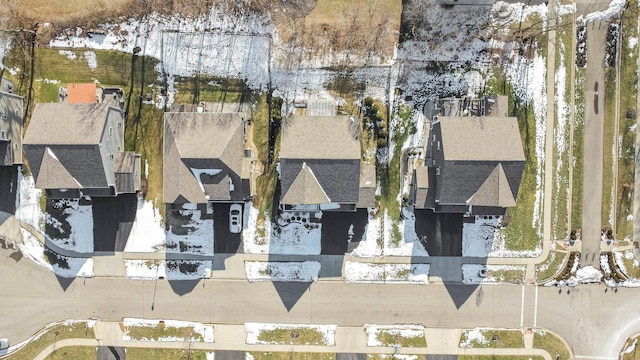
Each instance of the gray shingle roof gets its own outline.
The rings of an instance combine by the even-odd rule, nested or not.
[[[16,95],[0,91],[0,132],[4,132],[4,138],[0,138],[0,166],[4,165],[9,166],[15,164],[22,164],[23,151],[22,142],[23,116],[23,98]]]
[[[375,207],[376,176],[376,172],[375,165],[369,164],[371,165],[360,165],[360,177],[359,192],[358,201],[356,205],[358,208]]]
[[[64,145],[79,144],[98,144],[105,125],[108,111],[121,111],[104,103],[82,104],[56,103],[38,103],[35,107],[24,140],[24,144],[45,144],[49,145],[58,144]]]
[[[294,179],[286,193],[282,197],[282,203],[287,204],[303,205],[318,204],[326,204],[332,202],[329,198],[318,181],[310,167],[303,162],[302,167]]]
[[[469,204],[476,206],[509,207],[515,206],[516,202],[501,164],[498,164],[477,191],[469,200]]]
[[[359,193],[360,159],[351,159],[281,159],[280,161],[281,183],[281,200],[285,197],[291,186],[294,180],[298,175],[304,163],[312,170],[318,182],[330,200],[335,203],[349,203],[354,204],[358,202]]]
[[[282,127],[280,158],[297,159],[360,159],[360,142],[358,138],[359,123],[356,118],[353,122],[350,116],[294,116],[289,120],[285,121]]]
[[[517,120],[513,117],[439,117],[442,134],[442,143],[445,160],[469,160],[492,161],[525,161]]]
[[[241,113],[216,113],[206,112],[202,113],[185,112],[181,113],[165,113],[163,176],[164,184],[164,198],[167,203],[188,201],[195,203],[202,203],[207,201],[207,195],[212,200],[242,200],[248,194],[244,194],[241,179],[244,152],[243,135],[243,118],[247,117]],[[209,175],[210,171],[216,169],[222,170],[215,175]],[[234,190],[230,192],[229,179],[233,182]]]
[[[99,188],[108,186],[107,180],[99,145],[52,145],[48,146],[39,144],[25,144],[25,150],[30,168],[36,180],[36,187],[45,189],[71,188],[78,188],[77,183],[83,188]]]

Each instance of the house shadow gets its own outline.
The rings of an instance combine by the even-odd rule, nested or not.
[[[179,296],[183,296],[193,291],[194,288],[200,283],[201,279],[189,280],[173,280],[169,278],[168,282],[173,292]]]
[[[271,281],[282,302],[289,313],[304,294],[311,288],[312,282]]]
[[[464,283],[465,277],[463,265],[470,263],[480,266],[486,265],[486,258],[467,258],[462,256],[462,232],[464,220],[463,214],[443,213],[436,213],[430,210],[416,210],[416,232],[425,249],[429,254],[428,258],[412,255],[411,264],[430,263],[429,276],[441,279],[450,297],[458,310],[473,296],[480,284]]]
[[[74,281],[75,279],[75,277],[66,277],[56,274],[56,278],[61,288],[65,291],[69,288]]]

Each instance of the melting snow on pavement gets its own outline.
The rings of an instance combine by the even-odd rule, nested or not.
[[[46,239],[61,248],[81,253],[93,253],[94,249],[93,226],[93,214],[91,205],[80,205],[78,200],[70,199],[62,199],[60,200],[48,200],[52,208],[51,210],[57,214],[49,213],[46,214],[46,226],[50,228],[45,233]],[[66,233],[67,227],[71,233]]]
[[[292,262],[271,262],[245,261],[245,269],[248,282],[267,281],[279,281],[302,282],[313,282],[317,280],[320,269],[320,263],[316,261]]]
[[[277,330],[289,330],[306,329],[318,332],[318,333],[322,334],[323,339],[323,343],[306,343],[303,345],[318,345],[335,346],[335,334],[337,326],[335,325],[318,325],[296,324],[284,324],[262,323],[256,323],[250,322],[245,324],[245,330],[247,334],[246,343],[250,345],[261,344],[281,344],[281,342],[259,340],[262,332]]]
[[[428,278],[430,266],[429,264],[382,264],[366,263],[347,261],[344,268],[344,274],[346,282],[359,283],[380,283],[403,284],[429,284]]]
[[[135,219],[129,237],[125,246],[125,252],[163,252],[165,249],[166,234],[162,224],[162,219],[158,210],[154,207],[153,202],[147,201],[139,200]]]
[[[206,278],[210,278],[211,274],[212,261],[182,260],[124,260],[126,274],[127,278],[141,280],[154,280],[159,278],[163,278],[169,280],[192,280]]]
[[[42,190],[35,188],[34,180],[32,176],[23,176],[22,172],[18,172],[18,178],[19,194],[16,205],[16,218],[29,224],[35,228],[40,230],[40,225],[44,223],[45,218],[40,205],[40,199],[42,195]]]
[[[188,218],[187,224],[181,226],[188,232],[184,235],[179,235],[173,232],[178,230],[172,227],[166,232],[166,252],[171,253],[195,254],[212,256],[214,253],[214,228],[213,219],[202,219],[202,211],[198,210],[182,210],[178,211],[180,217]]]
[[[214,343],[214,329],[212,325],[206,325],[196,322],[169,320],[157,320],[133,318],[123,318],[123,324],[125,328],[122,341],[157,341],[161,342],[168,341],[177,341],[181,342],[189,340],[197,342]],[[165,337],[146,339],[148,338],[136,339],[132,338],[129,334],[129,327],[147,327],[151,328],[159,326],[162,323],[165,328],[171,327],[174,328],[192,328],[195,333],[200,335],[203,338],[194,337],[187,339],[180,337]]]

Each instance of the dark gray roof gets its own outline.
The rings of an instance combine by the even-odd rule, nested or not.
[[[76,180],[83,188],[96,188],[107,187],[108,184],[99,145],[55,145],[25,144],[24,147],[30,168],[36,180],[36,187],[45,189],[66,188],[77,188]],[[69,180],[64,171],[57,171],[62,169],[56,165],[56,159],[74,180]],[[65,175],[63,183],[59,180]],[[54,169],[48,165],[55,165]],[[44,162],[46,168],[42,167]]]
[[[140,189],[140,156],[131,151],[121,152],[116,154],[115,175],[117,193],[133,193]]]
[[[301,170],[304,162],[310,168],[324,191],[332,202],[337,203],[357,203],[359,195],[360,159],[351,159],[333,160],[319,159],[290,159],[286,158],[280,160],[281,182],[281,200],[286,194],[294,180]]]
[[[443,204],[465,204],[480,188],[490,175],[495,169],[497,165],[501,164],[512,192],[513,198],[517,198],[518,191],[524,166],[524,161],[505,161],[501,162],[491,161],[445,161],[445,165],[441,170],[440,178],[438,182],[439,186],[436,198]]]

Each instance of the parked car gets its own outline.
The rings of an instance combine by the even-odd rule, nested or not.
[[[229,231],[233,233],[240,233],[242,229],[242,206],[239,204],[233,204],[230,206],[229,219]]]
[[[9,348],[9,342],[7,338],[0,338],[0,350],[5,350]]]

